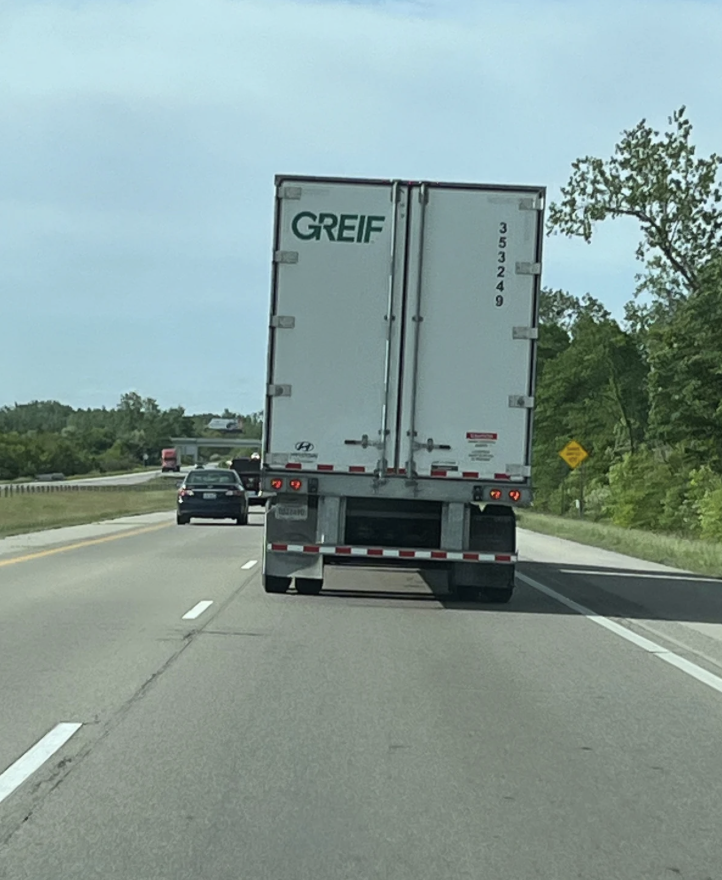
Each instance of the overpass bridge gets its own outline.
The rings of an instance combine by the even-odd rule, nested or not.
[[[195,438],[171,437],[171,441],[175,447],[179,449],[182,456],[192,456],[194,463],[198,463],[198,454],[200,449],[207,449],[230,450],[236,448],[250,448],[257,449],[261,447],[262,443],[260,439],[245,438],[237,436],[229,439],[217,438]]]

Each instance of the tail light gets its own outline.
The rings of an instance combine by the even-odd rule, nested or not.
[[[180,497],[192,496],[195,494],[193,490],[189,489],[183,488],[178,493]]]
[[[515,502],[519,502],[521,498],[521,492],[517,489],[509,491],[509,496],[511,500]]]
[[[230,490],[225,492],[226,496],[243,496],[244,492],[241,490]]]
[[[502,496],[502,491],[498,489],[494,489],[490,490],[490,496],[492,500],[501,500]]]
[[[283,480],[279,478],[275,478],[271,480],[271,488],[276,491],[280,491],[283,487]]]
[[[301,479],[292,479],[289,483],[290,488],[294,491],[300,491],[303,485]]]

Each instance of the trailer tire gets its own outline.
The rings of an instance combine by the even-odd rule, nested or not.
[[[457,601],[466,602],[476,602],[479,598],[479,588],[474,586],[466,585],[457,585],[454,586],[453,594]]]
[[[291,584],[291,578],[267,575],[264,575],[263,580],[265,593],[283,594],[287,592]]]
[[[305,578],[297,578],[295,580],[295,587],[298,594],[303,595],[319,595],[323,586],[323,581],[319,579]]]

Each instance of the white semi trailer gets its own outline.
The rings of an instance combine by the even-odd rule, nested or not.
[[[445,566],[451,591],[461,598],[504,603],[512,596],[517,555],[514,510],[531,502],[530,464],[545,187],[512,186],[277,176],[276,204],[263,454],[263,489],[275,495],[266,519],[263,572],[266,592],[284,593],[294,581],[297,592],[312,595],[322,590],[325,567],[331,564]]]

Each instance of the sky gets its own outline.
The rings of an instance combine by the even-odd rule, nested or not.
[[[509,0],[368,0],[3,0],[0,4],[0,405],[53,398],[77,407],[113,406],[130,390],[191,412],[253,412],[263,406],[275,173],[545,185],[553,201],[580,155],[610,156],[621,132],[643,119],[663,130],[672,111],[684,104],[694,127],[694,141],[702,155],[722,149],[722,3],[715,0]],[[579,295],[590,292],[619,318],[635,287],[637,228],[632,220],[599,225],[591,245],[553,235],[545,241],[543,284]]]

